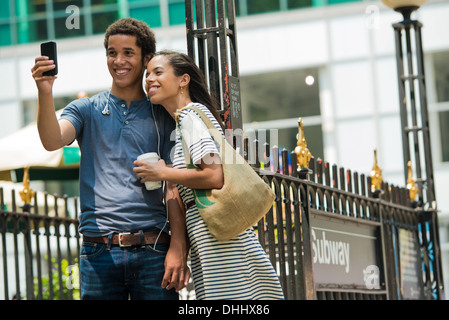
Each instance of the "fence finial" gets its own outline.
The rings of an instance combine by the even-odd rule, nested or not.
[[[383,180],[382,175],[382,171],[378,165],[377,156],[377,149],[374,149],[374,164],[371,171],[370,175],[371,179],[371,191],[374,192],[377,190],[381,190],[381,184]]]
[[[25,205],[29,205],[34,197],[35,193],[34,190],[30,188],[29,168],[29,166],[24,167],[23,186],[24,187],[19,193],[20,196]]]
[[[414,179],[413,178],[412,169],[412,165],[410,159],[407,164],[408,168],[407,188],[408,189],[409,189],[410,196],[410,200],[412,201],[416,201],[416,196],[418,193],[418,187],[417,187]]]
[[[304,133],[303,127],[303,123],[302,118],[298,118],[298,130],[297,145],[294,151],[296,153],[297,159],[297,163],[298,171],[309,171],[309,163],[312,156],[312,155],[308,148],[307,149],[307,144]]]

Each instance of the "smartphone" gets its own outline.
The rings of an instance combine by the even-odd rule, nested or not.
[[[45,76],[53,76],[58,74],[57,52],[56,42],[52,41],[47,42],[41,43],[41,55],[49,57],[49,59],[54,61],[55,67],[54,69],[47,71],[42,74]]]

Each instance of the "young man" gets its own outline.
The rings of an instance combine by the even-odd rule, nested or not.
[[[155,40],[153,32],[142,22],[128,17],[115,22],[106,30],[104,44],[106,51],[108,69],[112,77],[111,89],[91,97],[74,100],[65,109],[58,121],[56,117],[52,93],[55,76],[42,76],[43,72],[56,68],[54,62],[45,57],[37,57],[31,70],[38,89],[38,103],[37,124],[42,143],[47,150],[55,150],[71,143],[77,138],[81,152],[80,175],[80,192],[81,210],[79,231],[84,235],[80,258],[81,299],[177,299],[179,290],[186,286],[190,276],[186,262],[188,247],[186,238],[185,221],[176,186],[168,184],[167,188],[166,207],[163,202],[163,189],[148,191],[133,172],[134,162],[139,154],[156,151],[162,159],[171,163],[170,153],[174,144],[169,138],[176,124],[163,108],[151,105],[142,88],[143,73],[149,60],[155,51]]]

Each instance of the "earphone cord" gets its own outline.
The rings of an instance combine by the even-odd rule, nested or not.
[[[165,181],[162,181],[163,184],[162,189],[163,190],[162,201],[165,202],[166,215],[166,219],[163,227],[160,231],[153,246],[153,250],[159,252],[156,248],[157,243],[160,237],[160,236],[168,223],[168,206],[165,200],[165,196],[167,192],[167,185]],[[160,149],[160,135],[157,121],[155,117],[154,109],[154,105],[151,105],[152,110],[153,120],[155,124],[158,137],[158,152],[159,158],[161,154]],[[149,101],[149,97],[147,95],[147,101]]]

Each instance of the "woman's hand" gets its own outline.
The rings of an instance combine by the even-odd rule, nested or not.
[[[207,162],[202,160],[198,167],[190,169],[184,169],[174,168],[166,165],[164,160],[160,160],[156,163],[151,163],[144,161],[137,160],[133,163],[137,166],[133,170],[142,183],[150,181],[168,181],[173,183],[182,185],[189,188],[196,189],[219,189],[223,186],[224,180],[221,161],[218,155],[214,154],[209,154],[210,158]]]
[[[147,161],[141,160],[137,160],[133,162],[135,166],[133,170],[136,174],[136,175],[140,180],[143,183],[150,181],[161,181],[166,180],[164,176],[164,170],[169,169],[166,165],[165,161],[162,159],[155,163],[151,163]]]

